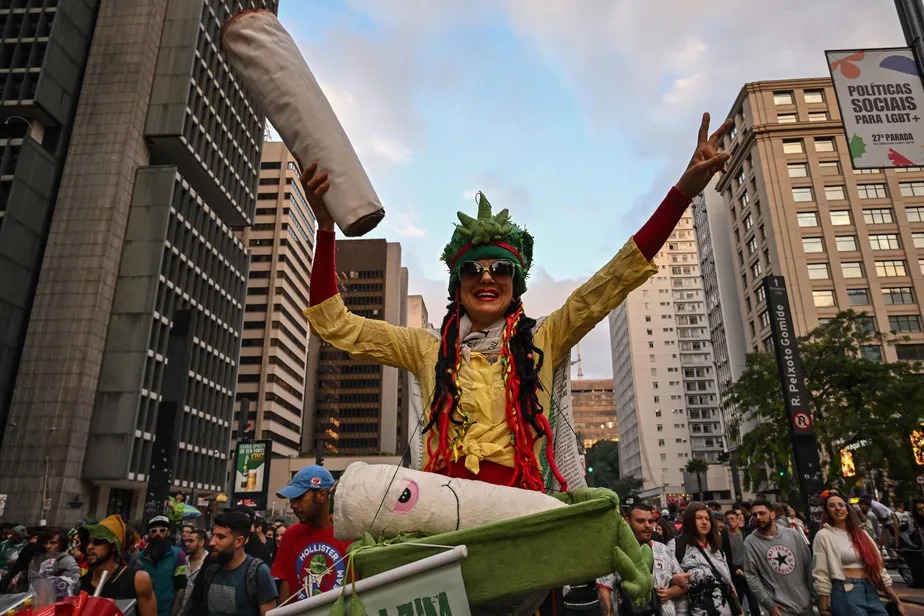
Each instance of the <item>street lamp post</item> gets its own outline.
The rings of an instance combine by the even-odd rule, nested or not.
[[[50,465],[50,456],[46,455],[44,458],[44,463],[43,484],[40,499],[40,517],[39,526],[47,526],[47,513],[49,508],[48,489]],[[32,438],[30,434],[22,428],[20,432],[32,446],[40,450],[42,449]],[[52,425],[48,430],[49,435],[56,431],[56,426]],[[14,421],[10,421],[9,426],[16,428],[21,427]],[[48,451],[48,443],[45,450]]]

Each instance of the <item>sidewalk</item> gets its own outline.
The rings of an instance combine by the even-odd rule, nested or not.
[[[910,588],[902,582],[893,582],[894,589],[902,602],[920,606],[924,606],[924,589]]]

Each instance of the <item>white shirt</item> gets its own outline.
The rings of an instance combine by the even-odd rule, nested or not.
[[[665,544],[655,541],[650,542],[653,554],[653,566],[654,588],[664,588],[668,587],[673,576],[683,572],[673,552]],[[610,589],[614,613],[616,613],[620,594],[619,586],[620,578],[618,571],[596,580],[597,586]],[[679,602],[671,600],[661,604],[662,616],[685,616],[686,612]]]

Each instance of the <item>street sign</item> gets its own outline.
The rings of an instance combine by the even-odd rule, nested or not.
[[[799,430],[805,431],[811,429],[812,423],[811,417],[807,414],[802,412],[798,412],[794,414],[793,419],[795,427]]]
[[[51,499],[46,497],[43,501],[43,508],[46,512],[47,511],[51,509]]]
[[[918,484],[924,486],[924,475],[920,475],[916,477],[916,480]]]

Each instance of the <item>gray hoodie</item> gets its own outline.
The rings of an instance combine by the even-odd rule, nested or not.
[[[812,555],[805,539],[794,529],[774,525],[776,533],[773,537],[764,536],[759,530],[752,533],[745,539],[745,572],[748,585],[762,607],[769,611],[776,605],[781,606],[783,615],[809,615],[813,613],[814,593],[814,586],[812,574]]]

